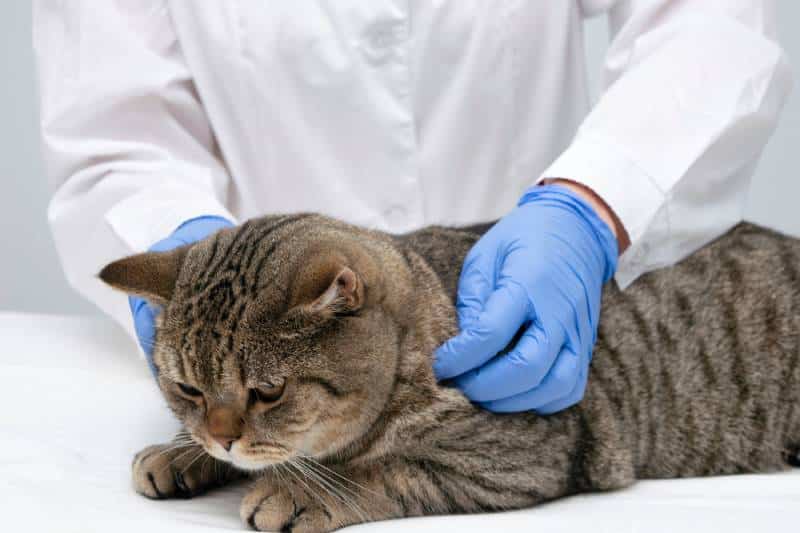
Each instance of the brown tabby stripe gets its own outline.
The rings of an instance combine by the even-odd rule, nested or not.
[[[588,480],[585,468],[587,459],[590,455],[594,440],[584,411],[582,409],[577,416],[577,436],[574,447],[569,452],[570,458],[568,462],[570,466],[569,471],[566,477],[566,494],[573,494],[586,490],[588,484]]]
[[[393,483],[388,478],[384,477],[383,480],[383,485],[384,491],[388,499],[396,503],[400,506],[403,516],[413,516],[411,513],[411,508],[406,498],[407,495],[412,496],[406,491],[396,489]]]
[[[735,304],[733,300],[725,300],[722,304],[723,323],[727,337],[731,340],[730,345],[732,352],[733,358],[731,370],[731,380],[737,391],[737,398],[735,411],[735,416],[740,419],[743,414],[745,405],[750,395],[749,384],[747,380],[747,368],[745,363],[742,344],[738,332]]]
[[[711,452],[706,454],[706,459],[705,464],[701,471],[705,475],[711,475],[712,473],[719,472],[719,466],[722,462],[724,456],[725,448],[723,417],[718,415],[715,419],[714,430],[708,448]]]
[[[656,446],[656,433],[655,422],[657,418],[655,412],[653,382],[649,367],[657,357],[652,357],[648,360],[638,360],[637,369],[637,375],[638,381],[641,385],[638,400],[643,414],[647,414],[640,423],[643,431],[646,427],[647,440],[639,439],[638,453],[639,457],[652,455]],[[656,355],[656,351],[649,328],[642,312],[638,309],[636,301],[630,296],[624,294],[625,308],[630,316],[640,339],[644,345],[647,354]]]
[[[746,237],[751,233],[749,232],[740,231],[737,236],[732,242],[732,248],[746,254],[752,252],[756,249]]]
[[[787,277],[788,285],[796,287],[796,286],[800,285],[800,264],[799,266],[800,260],[790,247],[790,241],[781,241],[778,246],[778,250],[783,270]]]
[[[251,243],[251,251],[243,265],[245,271],[249,270],[256,252],[261,250],[261,244],[268,238],[273,235],[282,228],[297,222],[308,218],[313,215],[305,214],[292,215],[281,218],[256,237],[255,241]],[[252,270],[255,274],[256,279],[262,271],[263,265],[272,253],[277,245],[282,239],[276,237],[267,250],[262,255],[254,270]],[[254,284],[250,284],[250,290],[252,292]]]
[[[632,372],[625,363],[618,350],[606,341],[606,333],[601,329],[598,333],[598,341],[602,342],[605,349],[604,354],[612,364],[612,366],[622,378],[625,386],[625,390],[629,396],[636,390],[631,379]],[[640,429],[644,427],[644,421],[641,417],[640,407],[638,402],[629,400],[627,403],[632,414],[633,428],[635,435],[635,442],[639,442]]]
[[[687,330],[691,330],[694,326],[695,322],[691,305],[688,298],[685,293],[680,290],[675,290],[673,293],[672,301],[674,301],[677,308],[677,315],[683,323],[683,327]]]
[[[478,487],[489,494],[496,494],[517,495],[522,497],[533,496],[540,501],[545,499],[536,489],[514,487],[509,484],[500,484],[493,481],[476,473],[459,471],[452,467],[441,463],[436,463],[434,468],[451,478],[455,480],[461,478]],[[407,461],[410,465],[419,467],[420,460],[409,459]]]
[[[590,379],[597,380],[598,382],[598,386],[603,394],[608,398],[617,412],[623,413],[626,405],[624,401],[624,398],[620,391],[611,388],[607,386],[612,380],[612,378],[609,366],[590,366]]]
[[[655,353],[655,348],[654,343],[651,337],[651,332],[644,315],[638,308],[635,301],[631,298],[626,298],[627,304],[626,308],[629,310],[633,323],[637,330],[641,339],[650,353]]]
[[[453,483],[449,483],[438,471],[428,469],[429,474],[434,480],[435,486],[437,486],[450,512],[463,508],[458,502],[453,492],[459,488],[453,488]],[[471,490],[467,490],[467,487],[462,487],[459,491],[461,498],[468,500],[467,505],[474,509],[478,509],[485,508],[476,497]]]
[[[638,365],[639,373],[639,379],[642,384],[641,391],[645,394],[639,395],[639,399],[644,404],[643,409],[647,416],[643,422],[644,425],[647,429],[646,433],[647,437],[646,446],[640,442],[640,447],[644,447],[647,456],[652,456],[656,449],[657,444],[656,425],[658,419],[656,406],[654,400],[653,379],[651,377],[649,367],[652,361],[645,361],[641,360]]]
[[[181,334],[180,344],[178,350],[180,360],[179,371],[181,380],[185,382],[187,379],[186,369],[189,364],[187,359],[191,349],[190,337],[191,330],[187,327]]]
[[[792,351],[792,356],[784,374],[784,378],[781,389],[781,398],[789,398],[792,390],[797,387],[798,366],[800,365],[800,333],[794,335],[795,344]],[[789,439],[793,421],[795,421],[795,414],[797,406],[797,402],[792,402],[788,406],[782,434],[785,438]],[[800,442],[794,444],[800,447]]]
[[[654,276],[647,274],[642,276],[640,285],[649,293],[655,304],[659,304],[661,301],[661,291],[656,285]]]
[[[662,354],[665,350],[668,353],[675,353],[676,349],[676,342],[672,337],[666,325],[659,319],[656,323],[656,328],[658,335],[659,341],[661,342],[663,349]]]
[[[697,342],[699,356],[704,380],[709,388],[716,389],[718,382],[718,377],[704,339],[700,338]]]
[[[731,284],[734,289],[739,289],[742,287],[743,279],[742,267],[737,258],[729,253],[724,253],[722,261],[723,271],[726,272]]]
[[[219,250],[220,244],[220,239],[213,239],[211,251],[207,255],[208,259],[204,268],[206,270],[209,264],[213,262],[217,256]],[[199,278],[195,280],[194,287],[194,293],[200,293],[203,287],[204,281]],[[187,306],[186,309],[187,314],[191,308]],[[185,314],[183,318],[188,318]]]
[[[662,403],[664,404],[665,412],[664,414],[670,418],[679,416],[679,410],[681,406],[679,406],[676,400],[676,390],[670,373],[666,365],[662,364],[660,367],[660,376],[661,382],[660,391],[662,394]]]
[[[254,222],[252,220],[248,220],[238,228],[231,243],[219,254],[219,259],[214,262],[214,257],[210,257],[208,262],[204,268],[205,275],[201,277],[203,286],[207,285],[209,281],[217,277],[220,269],[227,259],[233,256],[236,251],[236,247],[240,241],[246,241],[246,237],[248,237],[252,226]]]
[[[750,464],[758,464],[760,455],[763,452],[765,443],[768,436],[769,414],[763,406],[757,405],[752,416],[752,421],[755,427],[756,435],[752,440],[752,443],[750,453]]]
[[[683,468],[679,468],[679,477],[691,477],[696,470],[696,458],[690,454],[692,450],[698,449],[698,437],[701,433],[697,420],[694,414],[694,409],[691,402],[687,402],[681,407],[685,410],[684,427],[688,428],[685,432],[687,439],[684,456],[688,459],[681,462]],[[681,410],[675,410],[674,415],[679,416]]]
[[[460,507],[457,503],[454,497],[444,485],[441,479],[436,473],[435,469],[431,468],[428,462],[424,461],[418,461],[416,465],[418,468],[417,472],[423,476],[428,485],[434,489],[435,493],[444,504],[446,510],[453,509],[457,509]],[[424,501],[417,501],[422,507],[427,507],[434,503],[433,499],[430,494],[419,494],[424,497]]]

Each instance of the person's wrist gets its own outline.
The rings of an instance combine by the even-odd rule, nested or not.
[[[581,250],[587,254],[582,258],[587,264],[595,264],[597,274],[606,283],[615,273],[619,256],[618,241],[610,225],[586,199],[572,188],[558,183],[543,183],[528,188],[518,202],[518,207],[537,206],[547,209],[556,208],[564,214],[555,219],[558,224],[562,224],[565,237],[575,241],[574,250]],[[579,226],[586,231],[575,231]]]
[[[630,245],[630,239],[624,226],[611,207],[598,195],[590,188],[578,182],[562,178],[544,179],[541,184],[553,184],[562,186],[570,190],[579,196],[591,206],[599,217],[607,224],[617,241],[618,254],[621,256]]]

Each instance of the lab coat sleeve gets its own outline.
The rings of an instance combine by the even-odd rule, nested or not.
[[[105,287],[96,276],[104,264],[125,255],[142,251],[169,234],[183,221],[201,215],[217,215],[235,220],[224,205],[230,181],[170,20],[167,2],[142,0],[129,2],[36,0],[34,4],[34,43],[40,87],[40,115],[43,153],[54,194],[48,208],[49,222],[67,278],[74,287],[132,333],[132,323],[126,297]]]
[[[759,155],[775,127],[781,109],[791,87],[791,75],[785,55],[775,40],[776,7],[772,1],[747,0],[725,1],[700,0],[679,2],[667,0],[583,0],[580,5],[586,16],[608,11],[611,41],[604,65],[604,91],[569,146],[539,178],[567,178],[588,185],[614,210],[629,233],[632,244],[619,262],[616,280],[623,288],[644,272],[678,261],[742,220],[745,196]]]

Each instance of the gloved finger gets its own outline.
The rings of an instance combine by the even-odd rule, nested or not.
[[[505,348],[528,317],[531,308],[526,292],[517,282],[509,281],[490,294],[482,311],[472,324],[438,348],[435,354],[434,369],[438,379],[447,379],[464,373],[483,364]]]
[[[185,242],[174,237],[170,236],[155,243],[147,250],[153,252],[163,252],[172,250],[186,244]]]
[[[550,403],[537,408],[536,411],[541,414],[552,414],[577,404],[584,397],[588,379],[588,370],[586,366],[583,366],[579,372],[579,379],[572,391],[568,395],[561,399],[556,400]]]
[[[146,300],[136,296],[129,296],[129,304],[133,315],[134,323],[134,328],[140,345],[147,356],[151,358],[155,337],[155,317],[157,313],[148,303]]]
[[[480,405],[486,409],[495,412],[517,412],[538,409],[543,406],[564,398],[574,389],[579,377],[579,368],[580,362],[578,356],[573,352],[565,348],[559,354],[551,370],[545,377],[540,386],[520,394],[498,400],[487,402],[481,402]]]
[[[468,328],[479,316],[489,296],[494,289],[494,259],[481,252],[480,246],[476,246],[466,257],[459,279],[457,291],[456,308],[460,330]]]
[[[548,335],[537,322],[528,327],[516,344],[508,353],[499,355],[480,367],[457,377],[455,383],[469,399],[475,402],[485,402],[510,397],[530,390],[539,386],[553,365],[564,343],[563,334],[559,328],[555,333]]]

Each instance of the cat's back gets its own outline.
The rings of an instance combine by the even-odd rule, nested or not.
[[[455,301],[457,285],[464,259],[469,251],[478,239],[491,227],[494,223],[485,223],[461,228],[438,226],[429,226],[416,231],[395,237],[401,249],[412,251],[422,257],[437,275],[446,293]]]
[[[800,439],[800,409],[795,408],[800,399],[800,240],[750,224],[742,224],[676,265],[644,275],[623,292],[610,284],[604,294],[598,337],[587,396],[605,395],[631,426],[630,440],[644,474],[648,477],[776,469],[783,438]]]
[[[794,311],[800,303],[800,239],[748,223],[741,223],[724,235],[673,266],[645,274],[624,291],[619,291],[614,284],[609,284],[604,292],[603,315],[612,321],[622,311],[637,325],[652,319],[654,327],[663,329],[667,327],[688,330],[706,327],[702,319],[710,313],[728,316],[732,320],[738,318],[737,329],[759,321],[769,321],[782,317],[786,319],[797,318],[800,312]]]

